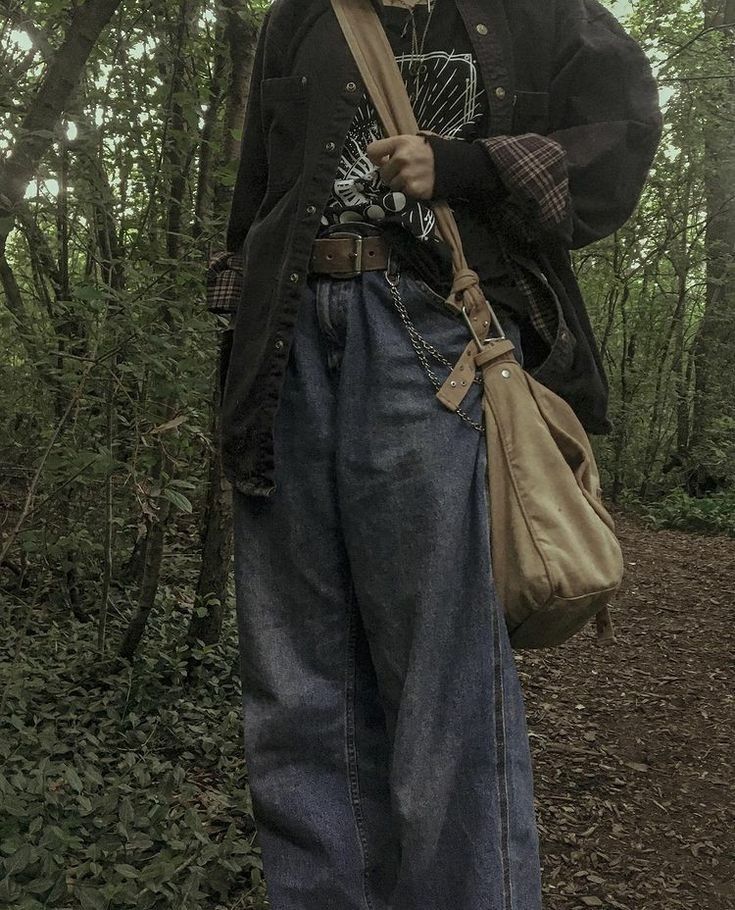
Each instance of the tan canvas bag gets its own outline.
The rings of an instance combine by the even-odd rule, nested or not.
[[[474,337],[436,397],[452,411],[460,407],[467,387],[458,378],[468,369],[482,369],[484,386],[483,406],[488,454],[488,477],[492,562],[496,586],[514,648],[536,648],[561,644],[597,615],[599,637],[613,637],[607,606],[622,581],[623,562],[612,519],[602,505],[598,470],[587,435],[569,405],[526,373],[513,356],[514,345],[505,337],[480,287],[477,274],[468,267],[455,218],[446,202],[433,202],[438,227],[453,256],[454,282],[448,304],[464,313]],[[420,132],[394,54],[371,0],[330,0],[387,136]],[[494,325],[500,337],[488,337]]]

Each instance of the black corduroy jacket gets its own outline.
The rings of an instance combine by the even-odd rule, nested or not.
[[[509,261],[524,275],[518,284],[554,313],[554,332],[532,375],[569,401],[590,433],[607,433],[607,385],[597,347],[573,271],[569,252],[612,233],[627,220],[637,203],[662,133],[658,94],[646,55],[598,0],[455,0],[470,36],[490,105],[488,136],[488,154],[492,154],[490,137],[535,134],[547,138],[563,159],[566,199],[561,218],[545,219],[512,165],[495,160],[507,192],[501,203],[488,204],[487,217]],[[272,428],[312,246],[334,178],[345,137],[364,89],[329,0],[276,0],[266,15],[256,54],[239,167],[228,231],[228,248],[244,255],[244,279],[223,391],[221,445],[226,476],[244,494],[268,495],[274,488]],[[535,186],[544,188],[544,156],[539,156]]]

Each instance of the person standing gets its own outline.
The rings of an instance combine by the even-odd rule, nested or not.
[[[456,215],[468,257],[527,370],[570,402],[589,432],[606,432],[607,385],[591,328],[571,267],[569,252],[613,232],[629,217],[639,198],[662,131],[656,86],[641,49],[596,0],[375,0],[419,122],[421,135],[385,138],[328,0],[276,0],[266,14],[257,49],[228,234],[228,250],[243,254],[243,284],[224,387],[221,441],[225,471],[234,486],[235,562],[246,758],[271,907],[280,910],[540,910],[541,886],[531,760],[522,693],[491,570],[480,384],[475,382],[459,414],[446,411],[434,395],[468,342],[468,327],[445,303],[452,279],[449,252],[437,235],[431,200],[447,199]]]

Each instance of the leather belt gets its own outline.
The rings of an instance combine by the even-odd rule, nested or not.
[[[381,235],[363,236],[348,232],[337,232],[325,237],[316,239],[313,244],[309,271],[318,274],[326,274],[338,278],[351,278],[365,271],[386,269],[389,263],[390,246]]]

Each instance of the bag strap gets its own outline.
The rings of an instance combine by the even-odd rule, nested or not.
[[[407,134],[416,135],[420,133],[416,118],[391,46],[379,17],[370,0],[331,0],[333,8],[387,137]],[[448,203],[444,201],[431,201],[439,232],[451,250],[453,265],[453,285],[448,303],[460,311],[464,308],[470,313],[478,314],[488,306],[493,321],[497,326],[497,320],[480,286],[478,274],[468,266],[458,226]]]

